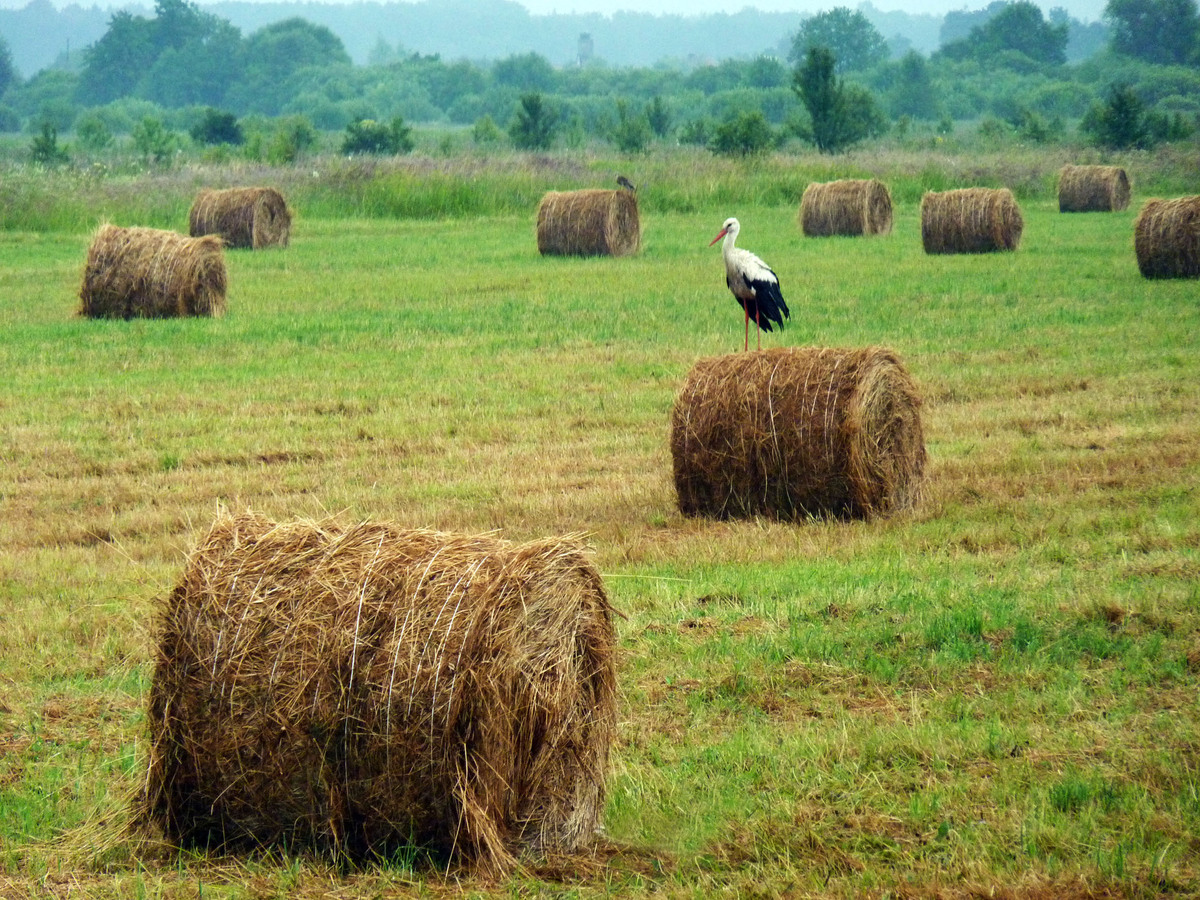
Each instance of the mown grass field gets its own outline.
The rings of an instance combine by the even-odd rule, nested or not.
[[[0,230],[0,896],[202,897],[567,896],[1198,896],[1200,892],[1200,291],[1195,281],[1143,281],[1133,258],[1132,222],[1143,199],[1136,185],[1128,212],[1063,216],[1046,190],[1025,192],[1022,248],[1007,255],[926,257],[915,198],[898,200],[894,233],[874,239],[802,238],[794,201],[710,198],[656,204],[654,182],[645,187],[643,252],[629,259],[541,259],[531,211],[361,219],[299,208],[287,251],[228,251],[229,314],[218,320],[93,322],[72,315],[92,222]],[[117,829],[145,758],[144,714],[157,606],[221,504],[283,519],[332,515],[525,538],[585,530],[619,611],[620,723],[604,820],[607,839],[625,851],[572,868],[537,863],[500,884],[399,861],[349,871],[307,856],[138,855]],[[920,383],[929,462],[926,498],[915,512],[880,522],[687,521],[676,512],[666,436],[675,392],[698,357],[741,351],[742,314],[725,288],[719,249],[706,246],[729,214],[742,219],[741,243],[773,264],[793,312],[790,328],[763,345],[891,346]],[[185,229],[187,201],[175,199],[154,224]]]

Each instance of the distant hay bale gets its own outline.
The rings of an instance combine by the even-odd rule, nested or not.
[[[786,519],[825,514],[866,519],[910,508],[918,500],[926,457],[919,411],[921,401],[914,382],[893,351],[872,346],[860,349],[812,348],[780,348],[701,359],[689,373],[672,411],[670,444],[680,512],[719,518],[763,516]]]
[[[924,250],[928,254],[957,253],[978,253],[1016,250],[1019,244],[1023,226],[1020,210],[1009,189],[968,188],[939,192],[925,192],[921,202],[921,221]]]
[[[1065,165],[1060,173],[1058,197],[1060,212],[1120,211],[1127,208],[1130,200],[1130,185],[1125,169],[1115,166],[1091,165]]]
[[[1141,274],[1147,278],[1200,278],[1200,195],[1169,200],[1153,199],[1144,204],[1134,224],[1136,257]]]
[[[105,224],[98,229],[89,248],[80,291],[80,315],[95,318],[160,318],[190,316],[219,316],[225,312],[227,277],[221,240],[214,236],[193,238],[162,230],[136,227],[126,228]]]
[[[286,247],[289,241],[292,215],[282,195],[272,187],[250,187],[220,190],[204,189],[198,193],[189,213],[189,229],[191,236],[219,235],[229,247],[258,249],[273,246]]]
[[[573,852],[592,840],[604,802],[607,762],[616,724],[613,614],[600,578],[577,539],[568,536],[512,545],[493,536],[452,535],[371,522],[344,528],[329,522],[275,523],[249,513],[221,514],[192,554],[163,611],[149,704],[150,758],[140,812],[176,845],[233,848],[280,844],[369,859],[411,845],[490,871],[504,871],[519,851]]]
[[[640,247],[640,223],[636,193],[628,190],[589,189],[566,192],[547,192],[540,201],[537,211],[537,239],[539,252],[543,255],[568,255],[589,256],[600,255],[621,256],[635,253]]]
[[[823,183],[809,183],[803,194],[800,207],[801,229],[806,236],[852,236],[886,234],[891,232],[893,216],[891,195],[886,185],[877,180],[854,180],[849,179]]]

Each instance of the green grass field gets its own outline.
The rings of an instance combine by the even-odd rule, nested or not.
[[[229,313],[221,320],[94,322],[73,316],[92,222],[0,232],[0,889],[0,897],[117,897],[640,896],[1200,896],[1200,289],[1195,281],[1144,281],[1133,258],[1132,223],[1143,198],[1122,213],[1061,215],[1045,190],[1021,199],[1025,230],[1017,253],[926,257],[915,199],[898,200],[894,233],[873,239],[803,238],[792,201],[656,200],[648,186],[642,253],[627,259],[541,259],[530,210],[406,218],[315,215],[298,203],[292,245],[284,251],[227,251]],[[320,859],[275,854],[243,858],[137,852],[118,832],[126,799],[141,779],[155,611],[221,504],[284,519],[333,515],[524,538],[584,530],[619,611],[620,723],[603,823],[618,853],[575,868],[538,863],[498,884],[403,861],[348,871]],[[793,313],[789,329],[763,345],[890,346],[919,381],[929,462],[926,496],[917,511],[880,522],[684,520],[675,508],[667,435],[674,394],[698,357],[741,351],[742,313],[725,289],[719,248],[706,246],[729,214],[742,219],[741,243],[774,265]],[[153,224],[185,229],[187,202],[176,200]]]

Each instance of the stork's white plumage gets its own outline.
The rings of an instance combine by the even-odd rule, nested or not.
[[[790,318],[790,311],[782,296],[776,273],[761,259],[753,253],[734,246],[741,227],[738,219],[731,217],[725,221],[721,230],[711,242],[709,246],[724,238],[722,252],[726,270],[726,284],[745,312],[745,338],[744,349],[748,350],[749,324],[752,318],[760,329],[757,333],[761,349],[761,331],[773,331],[772,322],[782,329],[786,318]]]

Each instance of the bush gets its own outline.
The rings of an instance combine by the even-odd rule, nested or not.
[[[652,132],[650,123],[645,115],[635,115],[630,112],[625,100],[617,100],[618,123],[613,131],[613,141],[619,150],[624,153],[643,153],[651,138]]]
[[[472,132],[473,141],[477,146],[493,146],[499,143],[502,137],[502,133],[490,115],[485,114],[475,121]]]
[[[133,128],[132,135],[134,147],[140,155],[151,162],[160,163],[168,160],[178,147],[178,136],[167,129],[159,119],[147,115]]]
[[[198,143],[208,145],[227,144],[239,146],[245,141],[244,135],[235,115],[209,107],[204,112],[201,119],[190,130],[191,137]]]
[[[407,154],[413,150],[415,143],[411,135],[411,128],[404,124],[402,117],[396,116],[389,125],[370,119],[358,119],[347,126],[341,149],[346,154],[364,153],[375,154]]]
[[[40,134],[34,137],[30,149],[33,162],[44,165],[57,165],[67,162],[69,158],[65,148],[59,146],[57,142],[57,130],[51,122],[42,122]]]
[[[716,155],[737,156],[751,156],[765,153],[775,142],[775,134],[761,111],[751,111],[734,117],[719,125],[708,147]]]
[[[79,118],[76,125],[76,133],[79,145],[86,150],[93,152],[98,152],[106,149],[112,145],[114,141],[113,133],[104,119],[94,111],[89,111]]]
[[[16,132],[20,131],[21,122],[19,116],[15,110],[8,106],[0,105],[0,132]]]

